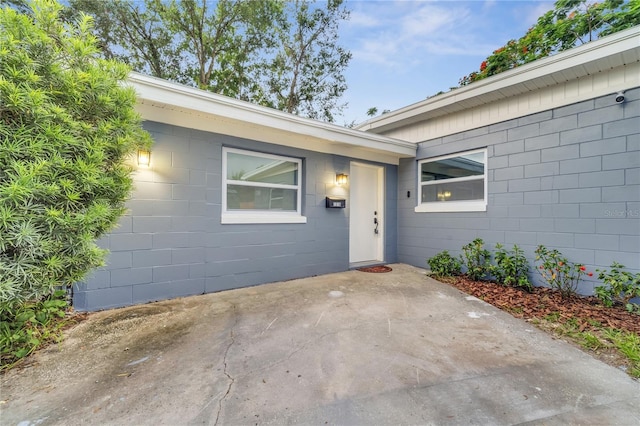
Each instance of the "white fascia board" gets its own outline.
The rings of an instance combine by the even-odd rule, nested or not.
[[[366,131],[381,132],[448,113],[467,109],[464,105],[465,101],[492,95],[508,88],[514,88],[520,93],[525,93],[531,90],[527,86],[528,82],[544,79],[568,70],[575,70],[577,78],[585,74],[584,65],[591,63],[601,63],[604,70],[610,68],[609,59],[616,56],[623,58],[625,63],[640,62],[640,26],[631,28],[552,56],[534,61],[530,63],[450,91],[369,120],[356,127],[356,129]]]
[[[396,153],[391,153],[386,150],[378,150],[343,144],[316,138],[306,135],[295,134],[288,131],[265,127],[249,122],[244,122],[212,115],[201,114],[195,114],[191,111],[185,111],[172,108],[165,104],[153,104],[145,102],[138,104],[136,108],[144,119],[182,127],[258,141],[318,152],[345,156],[369,161],[395,165],[399,164],[399,158],[415,158],[415,144],[410,155],[401,156]]]
[[[144,119],[197,129],[232,135],[260,141],[330,153],[345,155],[341,151],[350,153],[358,158],[387,163],[397,164],[400,158],[415,157],[416,145],[413,143],[300,117],[290,114],[160,79],[136,73],[130,73],[129,81],[138,94],[138,110]],[[359,153],[365,157],[357,157]]]

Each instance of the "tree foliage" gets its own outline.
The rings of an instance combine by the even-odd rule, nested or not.
[[[200,88],[229,96],[250,99],[255,87],[254,72],[259,63],[261,53],[274,47],[273,22],[281,12],[280,4],[274,1],[243,1],[219,0],[210,13],[208,1],[188,0],[172,0],[168,3],[164,3],[160,0],[152,0],[153,7],[159,11],[162,21],[173,35],[178,35],[178,52],[185,62],[181,67],[186,76]]]
[[[154,7],[155,3],[149,2],[142,4],[138,2],[133,2],[114,0],[71,0],[69,9],[65,10],[65,15],[71,19],[78,17],[83,13],[91,15],[94,20],[93,31],[99,41],[99,46],[104,57],[108,59],[117,59],[129,65],[135,70],[161,78],[181,81],[186,79],[180,71],[181,60],[178,47],[170,30],[164,26],[159,11]]]
[[[116,57],[131,65],[134,70],[304,116],[332,121],[334,114],[342,109],[338,100],[346,89],[343,73],[352,55],[338,45],[338,26],[349,14],[341,0],[313,3],[307,0],[284,2],[280,0],[219,0],[215,2],[204,0],[146,0],[138,2],[123,2],[119,0],[69,0],[71,13],[87,12],[96,19],[96,36],[100,39],[103,52],[106,58]]]
[[[229,96],[247,99],[253,89],[255,69],[261,54],[274,46],[273,23],[281,14],[282,6],[276,0],[254,1],[220,0],[214,4],[205,0],[145,0],[141,2],[124,2],[120,0],[71,0],[69,14],[76,15],[81,12],[90,14],[96,20],[95,33],[100,40],[103,53],[106,58],[117,58],[130,65],[134,70],[169,80],[187,84]]]
[[[342,109],[342,105],[338,104],[339,99],[347,87],[343,73],[351,58],[351,53],[338,45],[338,28],[340,21],[348,19],[349,13],[343,5],[343,0],[327,0],[325,8],[318,7],[306,0],[296,0],[288,3],[290,20],[282,21],[282,25],[278,32],[279,38],[279,49],[267,70],[266,92],[264,104],[291,113],[333,122],[333,114]]]
[[[150,144],[150,136],[140,127],[140,118],[135,112],[135,91],[123,86],[129,74],[129,68],[114,61],[101,59],[92,32],[91,19],[85,16],[73,23],[64,23],[61,17],[62,7],[52,0],[34,0],[28,15],[7,7],[0,10],[0,302],[30,299],[49,294],[55,287],[69,286],[80,280],[93,268],[103,263],[105,253],[95,245],[95,240],[112,228],[125,210],[124,203],[133,184],[125,160],[138,146]]]
[[[517,40],[511,40],[495,51],[481,63],[479,69],[460,79],[459,84],[463,86],[485,78],[594,40],[599,37],[608,35],[640,24],[640,0],[605,0],[601,2],[592,2],[588,0],[558,0],[552,9],[539,18],[536,24],[530,28],[524,36]]]

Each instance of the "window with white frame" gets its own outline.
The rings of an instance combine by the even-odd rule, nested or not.
[[[305,223],[306,219],[301,212],[301,183],[302,163],[301,159],[268,154],[225,147],[223,151],[222,172],[222,223]]]
[[[420,204],[415,208],[415,212],[444,212],[467,211],[486,211],[487,201],[487,149],[481,149],[418,161],[418,179]]]

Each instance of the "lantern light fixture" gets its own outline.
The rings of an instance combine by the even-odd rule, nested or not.
[[[149,150],[139,149],[138,152],[137,161],[139,166],[144,166],[148,167],[150,165],[150,161],[151,153]]]
[[[339,185],[346,185],[348,182],[348,175],[341,173],[337,174],[336,175],[336,184]]]

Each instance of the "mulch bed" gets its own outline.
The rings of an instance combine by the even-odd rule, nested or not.
[[[478,282],[462,277],[443,278],[442,281],[497,307],[508,312],[515,317],[528,320],[536,319],[541,320],[550,315],[559,314],[559,322],[563,323],[570,319],[578,321],[580,331],[589,331],[596,328],[588,321],[597,321],[605,327],[610,327],[640,334],[640,316],[626,311],[623,306],[606,307],[595,297],[581,297],[577,296],[563,299],[558,292],[548,288],[536,287],[531,293],[515,288],[504,286],[490,282]]]
[[[393,269],[387,266],[373,266],[371,267],[365,267],[357,269],[359,271],[363,272],[376,273],[380,273],[391,272],[392,270]]]

